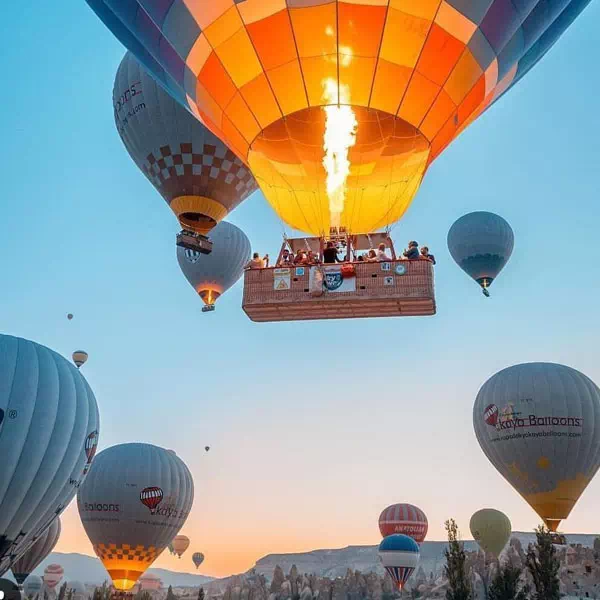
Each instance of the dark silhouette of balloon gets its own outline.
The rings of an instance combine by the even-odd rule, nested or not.
[[[585,375],[567,366],[549,363],[527,363],[509,367],[492,376],[480,389],[473,408],[473,424],[480,446],[490,461],[504,477],[524,498],[553,532],[563,519],[567,518],[577,501],[600,467],[600,389]]]
[[[0,489],[0,573],[6,572],[13,561],[27,551],[71,501],[85,477],[89,462],[86,450],[86,440],[91,433],[99,430],[98,410],[94,394],[80,372],[66,359],[49,349],[30,341],[0,334],[0,402],[5,414],[0,426],[0,481],[5,483]]]
[[[210,448],[209,446],[205,446],[205,448],[204,448],[207,453],[210,449]]]
[[[193,562],[196,567],[197,570],[204,560],[204,554],[200,552],[195,552],[192,557]]]
[[[113,95],[116,126],[123,142],[132,159],[166,201],[179,220],[182,228],[205,235],[230,212],[257,189],[257,184],[248,167],[217,137],[186,110],[149,75],[132,54],[127,52],[120,65],[115,80]]]
[[[413,538],[419,545],[424,541],[428,530],[428,522],[425,514],[421,509],[411,504],[402,503],[389,506],[381,512],[379,519],[379,527],[382,538],[397,533],[405,534]]]
[[[193,480],[187,467],[175,453],[149,444],[131,443],[114,446],[99,453],[94,460],[93,467],[78,493],[78,507],[82,523],[97,555],[107,570],[116,589],[122,591],[130,590],[146,570],[174,539],[185,522],[191,509],[194,491]]]
[[[73,318],[73,314],[69,313],[68,315],[67,313],[67,318],[68,320],[72,320]]]
[[[30,548],[11,565],[11,569],[18,584],[22,585],[27,578],[42,562],[53,550],[60,536],[61,530],[60,518],[56,518],[52,523]]]
[[[454,223],[449,231],[447,241],[450,253],[457,264],[464,271],[482,287],[484,295],[489,296],[488,289],[508,261],[512,253],[514,245],[514,234],[508,222],[496,214],[487,212],[474,212],[463,216]]]
[[[86,363],[88,359],[88,354],[84,351],[80,350],[76,350],[78,351],[73,352],[72,359],[74,363],[77,367],[78,369]]]

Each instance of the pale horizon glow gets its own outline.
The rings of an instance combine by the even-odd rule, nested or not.
[[[429,540],[444,540],[444,520],[455,517],[466,540],[470,515],[485,506],[500,509],[510,517],[515,531],[532,531],[540,519],[485,459],[474,436],[471,410],[479,387],[496,371],[519,362],[551,361],[573,366],[600,384],[598,299],[600,252],[598,189],[600,114],[595,106],[600,84],[597,76],[599,2],[592,3],[537,67],[464,133],[432,164],[410,209],[391,233],[398,253],[413,238],[436,254],[436,317],[265,324],[251,323],[241,309],[240,283],[217,300],[215,313],[201,314],[202,302],[178,269],[175,250],[176,218],[126,153],[114,126],[111,89],[124,50],[82,0],[47,5],[8,2],[4,22],[4,109],[1,113],[3,179],[0,248],[2,267],[2,332],[41,342],[68,357],[77,348],[90,354],[82,370],[97,397],[101,419],[98,451],[123,442],[142,441],[174,449],[192,470],[196,491],[193,510],[182,532],[192,543],[181,561],[165,552],[152,566],[219,577],[245,571],[266,554],[379,543],[378,517],[382,509],[395,502],[410,502],[422,508],[429,518]],[[515,251],[508,266],[490,288],[490,299],[453,263],[445,245],[448,229],[457,218],[472,210],[491,210],[506,218],[515,231]],[[228,218],[246,232],[256,252],[275,254],[281,243],[282,225],[258,191]],[[565,532],[600,533],[600,478],[595,478],[560,529]],[[66,512],[57,551],[93,555],[73,503]],[[207,556],[197,572],[190,557],[196,550]]]

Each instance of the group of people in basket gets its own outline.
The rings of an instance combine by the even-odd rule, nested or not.
[[[284,249],[277,263],[276,267],[301,266],[306,266],[322,264],[348,263],[347,257],[339,258],[339,248],[333,241],[328,241],[321,255],[309,249],[299,249],[295,254],[287,248]],[[403,260],[426,260],[436,265],[435,256],[430,254],[427,245],[420,248],[416,241],[410,241],[407,247],[399,258]],[[383,262],[393,260],[387,253],[386,243],[380,243],[376,251],[372,248],[364,253],[352,256],[350,262]],[[252,258],[246,265],[245,269],[260,269],[269,267],[269,254],[261,258],[259,253],[255,252]]]

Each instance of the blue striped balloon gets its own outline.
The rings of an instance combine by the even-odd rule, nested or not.
[[[404,586],[418,565],[420,556],[420,552],[418,544],[410,537],[403,534],[393,534],[383,539],[379,546],[379,557],[384,567],[398,588],[402,590]]]

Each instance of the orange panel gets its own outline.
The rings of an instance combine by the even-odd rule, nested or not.
[[[222,130],[227,144],[238,156],[246,158],[249,148],[247,143],[240,133],[236,128],[227,115],[223,115]]]
[[[235,94],[237,90],[233,82],[223,67],[218,57],[213,53],[207,60],[199,75],[198,80],[207,90],[218,104],[223,108],[227,106]]]
[[[331,3],[326,5],[289,9],[290,14],[300,57],[314,57],[326,55],[335,55],[337,51],[336,10],[336,3]]]
[[[267,74],[270,83],[281,109],[285,115],[291,114],[297,111],[308,107],[308,102],[302,74],[298,61],[294,60],[287,64],[271,70]]]
[[[436,16],[435,21],[437,24],[454,37],[466,44],[468,44],[470,40],[477,28],[476,24],[472,22],[466,17],[445,1],[443,1]]]
[[[234,7],[234,3],[233,0],[212,0],[209,2],[198,2],[198,0],[182,0],[188,10],[203,31],[230,7]]]
[[[256,78],[247,84],[240,90],[243,96],[262,128],[266,127],[273,122],[283,116],[280,111],[268,81],[265,75],[262,73]]]
[[[245,24],[248,25],[263,19],[266,19],[275,14],[286,10],[286,0],[246,0],[243,2],[237,4],[237,7]]]
[[[417,70],[429,79],[442,87],[459,59],[465,47],[464,44],[446,32],[440,27],[434,23],[431,29],[417,65]]]
[[[203,33],[206,37],[213,48],[215,48],[231,37],[242,28],[245,27],[236,8],[232,7],[220,17],[211,25],[204,29]]]
[[[459,125],[462,125],[484,101],[485,93],[485,77],[482,76],[468,94],[460,105],[458,111],[458,115]]]
[[[455,104],[459,105],[476,83],[483,73],[481,68],[467,47],[459,60],[454,70],[448,79],[444,87],[445,91],[449,94]]]
[[[417,61],[431,26],[431,22],[390,8],[388,14],[381,48],[380,57],[392,63],[413,68]]]
[[[196,102],[198,106],[201,106],[205,114],[204,119],[208,119],[220,128],[223,114],[223,110],[215,100],[208,92],[204,86],[199,82],[197,82],[196,89]]]
[[[377,56],[382,37],[387,10],[385,6],[367,6],[340,2],[338,9],[339,43],[340,51],[345,47],[350,48],[354,56],[373,57]]]
[[[353,57],[349,65],[345,67],[340,67],[339,76],[339,82],[341,86],[347,85],[350,92],[349,101],[353,104],[364,106],[368,105],[376,64],[376,58]]]
[[[442,152],[452,141],[456,136],[457,132],[457,128],[454,122],[454,119],[449,119],[433,141],[432,145],[430,162]]]
[[[432,140],[456,110],[456,106],[452,101],[448,94],[442,89],[434,104],[419,128],[422,133],[429,139]]]
[[[287,11],[282,11],[268,18],[263,21],[259,21],[247,26],[250,37],[265,70],[269,70],[287,63],[297,58],[297,54],[292,30],[289,17]]]
[[[215,51],[238,89],[247,83],[252,80],[262,72],[262,67],[255,52],[246,30],[242,28],[230,38],[215,49]]]
[[[260,127],[257,120],[250,110],[241,93],[237,93],[229,105],[225,108],[225,115],[230,118],[237,128],[248,144],[250,144],[260,132]]]
[[[390,8],[401,11],[407,14],[431,21],[433,20],[441,3],[441,0],[390,0]]]
[[[212,49],[208,41],[204,35],[200,35],[197,39],[189,53],[186,59],[186,64],[191,72],[194,73],[197,77],[206,61],[212,52]]]
[[[317,106],[329,103],[334,103],[338,101],[337,97],[328,99],[324,98],[324,82],[330,78],[337,82],[337,75],[338,75],[336,55],[330,56],[307,58],[301,59],[301,65],[310,106]]]
[[[435,100],[441,88],[417,72],[414,72],[398,113],[398,116],[416,127],[418,127]]]
[[[371,98],[370,107],[384,111],[394,115],[398,108],[400,101],[404,94],[412,72],[410,68],[394,64],[380,58],[378,62]]]

